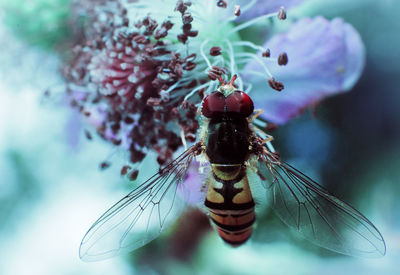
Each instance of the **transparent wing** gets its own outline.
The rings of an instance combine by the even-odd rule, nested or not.
[[[85,261],[96,261],[111,257],[124,250],[130,251],[146,244],[158,236],[164,230],[175,221],[183,209],[185,202],[182,196],[183,192],[177,193],[177,189],[185,177],[187,169],[198,149],[198,145],[194,145],[169,164],[124,197],[103,214],[91,227],[85,235],[80,246],[80,258]]]
[[[269,151],[266,147],[263,146],[263,152],[260,154],[258,164],[258,173],[265,183],[270,184],[269,192],[272,207],[280,218],[287,224],[302,234],[305,238],[318,245],[323,247],[343,254],[362,257],[377,257],[382,256],[386,253],[386,248],[384,240],[381,234],[375,226],[363,215],[351,206],[332,195],[324,188],[313,180],[280,159],[278,155]]]

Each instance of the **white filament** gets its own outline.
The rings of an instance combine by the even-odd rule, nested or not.
[[[232,76],[235,75],[235,56],[233,48],[231,42],[227,39],[224,40],[228,47],[229,50],[228,53],[230,61],[230,71]]]
[[[207,38],[205,41],[204,39],[204,43],[203,41],[200,47],[200,51],[201,55],[207,64],[208,67],[211,68],[211,64],[207,57],[206,56],[204,50],[205,45],[210,41]]]
[[[192,96],[198,91],[206,87],[211,85],[210,82],[206,82],[208,83],[203,84],[199,86],[198,86],[190,92],[190,93],[185,96],[184,100],[187,100]]]
[[[260,21],[276,16],[277,16],[278,13],[270,13],[272,14],[268,14],[257,17],[251,20],[245,22],[237,26],[231,30],[228,34],[229,35],[233,33],[237,32],[253,25]]]
[[[273,77],[271,73],[267,67],[261,59],[260,57],[254,54],[248,53],[241,53],[237,54],[237,57],[250,57],[256,61],[256,62],[260,64],[264,71],[269,77]]]
[[[233,42],[232,45],[235,46],[246,46],[254,49],[257,50],[261,51],[265,51],[265,48],[261,46],[255,44],[249,41],[236,41],[238,42]]]

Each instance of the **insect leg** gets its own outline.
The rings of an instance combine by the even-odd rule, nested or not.
[[[249,118],[248,117],[248,122],[250,123],[254,121],[254,120],[264,112],[262,109],[256,109],[255,111],[256,113]]]
[[[180,129],[180,137],[185,150],[186,152],[187,148],[187,145],[185,137],[184,130],[181,126]]]
[[[275,152],[275,150],[271,142],[272,141],[274,140],[274,137],[270,135],[269,135],[260,129],[259,129],[256,127],[254,127],[254,132],[255,130],[256,134],[262,138],[262,144],[266,144],[266,145],[271,152]]]

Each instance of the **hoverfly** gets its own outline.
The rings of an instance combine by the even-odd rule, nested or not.
[[[250,238],[255,220],[255,204],[249,182],[249,173],[255,170],[257,181],[251,184],[262,184],[269,197],[271,206],[279,217],[288,225],[295,229],[307,239],[322,247],[344,254],[365,257],[373,257],[385,255],[386,249],[385,242],[380,232],[370,221],[354,208],[332,195],[323,187],[304,174],[282,160],[269,144],[273,138],[250,124],[257,114],[253,115],[254,107],[252,99],[245,93],[236,89],[234,82],[236,74],[228,84],[219,78],[221,84],[218,89],[203,99],[201,113],[205,118],[206,124],[201,134],[201,139],[169,164],[124,197],[102,215],[91,227],[85,235],[80,246],[80,258],[86,261],[95,261],[113,256],[123,250],[132,250],[147,244],[174,222],[181,212],[185,203],[181,190],[189,166],[194,157],[203,156],[211,165],[211,172],[205,182],[207,189],[204,204],[209,216],[221,238],[227,243],[233,246],[241,245]]]

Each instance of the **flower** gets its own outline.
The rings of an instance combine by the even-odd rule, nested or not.
[[[263,46],[257,45],[256,39],[250,41],[242,39],[242,31],[257,24],[268,28],[270,18],[286,19],[285,9],[260,1],[251,1],[242,7],[222,1],[205,0],[201,1],[164,0],[144,1],[120,1],[86,0],[75,4],[75,14],[85,16],[84,40],[75,47],[71,59],[63,70],[68,86],[67,92],[73,106],[77,107],[97,129],[97,133],[106,140],[129,151],[131,163],[140,162],[150,149],[157,152],[159,164],[165,164],[185,142],[194,142],[199,125],[197,110],[203,97],[216,89],[219,83],[216,79],[226,74],[239,76],[237,81],[238,89],[250,92],[257,106],[267,108],[265,117],[273,122],[283,123],[314,101],[326,95],[350,88],[358,77],[363,64],[353,58],[361,57],[349,43],[361,42],[352,28],[339,20],[330,21],[320,18],[299,20],[288,33],[276,35]],[[290,99],[295,90],[308,91]],[[291,7],[302,1],[283,1]],[[320,79],[322,67],[328,73]],[[259,11],[271,13],[258,16]],[[268,85],[274,89],[283,93],[269,90]],[[337,74],[343,76],[339,82]],[[340,69],[342,73],[333,73]]]
[[[305,108],[318,102],[327,96],[350,90],[359,78],[363,69],[365,61],[365,48],[359,35],[353,27],[339,18],[329,21],[321,17],[305,18],[292,25],[289,31],[275,36],[265,43],[264,47],[268,48],[276,55],[281,52],[286,52],[291,60],[283,67],[276,64],[268,64],[270,72],[286,85],[283,93],[274,93],[266,88],[264,92],[256,92],[251,95],[257,107],[264,110],[263,117],[267,120],[275,123],[282,124],[301,113]],[[246,65],[243,76],[245,80],[253,83],[255,89],[261,90],[266,85],[250,72],[257,72],[263,68],[259,63],[252,61]]]

